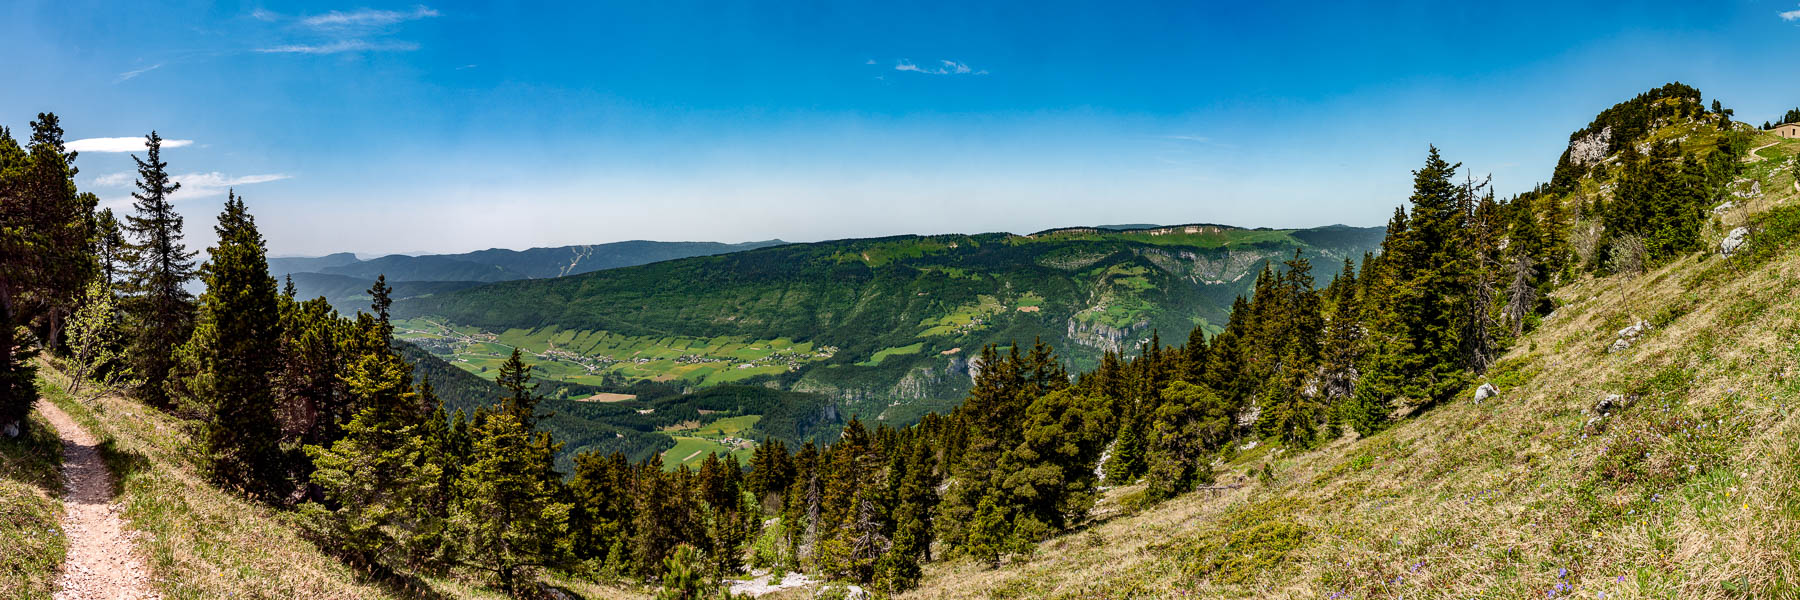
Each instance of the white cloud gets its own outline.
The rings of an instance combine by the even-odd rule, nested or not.
[[[140,151],[145,149],[145,137],[109,137],[107,138],[88,138],[71,141],[65,145],[68,150],[80,152],[119,153]],[[184,147],[193,144],[193,140],[164,139],[161,144],[164,149]]]
[[[92,182],[93,185],[101,187],[118,187],[130,185],[135,181],[136,172],[119,172],[96,177]]]
[[[1800,10],[1793,10],[1779,13],[1779,16],[1785,21],[1793,21],[1800,20]]]
[[[164,63],[158,63],[150,66],[124,72],[119,75],[116,81],[120,82],[132,79],[142,74],[162,67]]]
[[[867,65],[873,65],[877,64],[877,61],[871,58],[872,59],[868,59],[865,63]]]
[[[350,52],[379,51],[408,51],[417,50],[419,46],[415,43],[407,42],[372,42],[356,39],[348,39],[321,44],[291,44],[256,49],[262,53],[287,53],[320,55]]]
[[[323,14],[302,18],[301,23],[307,26],[318,28],[374,27],[439,16],[437,10],[421,5],[408,12],[399,11],[364,9],[348,12],[333,11]]]
[[[176,192],[175,197],[181,199],[201,198],[222,195],[229,189],[242,186],[288,179],[292,176],[285,174],[261,174],[236,177],[230,177],[218,172],[176,174],[170,178],[182,187]]]
[[[941,66],[933,67],[922,67],[905,59],[901,59],[896,63],[895,70],[934,75],[988,75],[988,70],[976,70],[961,62],[949,60],[939,60]]]
[[[260,8],[253,10],[250,16],[258,21],[271,22],[278,20],[281,16],[276,13]]]

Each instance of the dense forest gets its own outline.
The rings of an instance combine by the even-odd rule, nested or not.
[[[1702,107],[1699,91],[1674,83],[1610,109],[1571,140],[1611,130],[1606,163],[1561,160],[1551,183],[1506,200],[1431,149],[1413,176],[1413,193],[1390,219],[1379,252],[1317,266],[1301,251],[1260,271],[1217,328],[1191,327],[1184,338],[1104,353],[1095,368],[1077,374],[1043,341],[986,345],[972,362],[973,386],[958,407],[900,428],[851,418],[839,428],[818,396],[746,386],[661,396],[654,412],[604,415],[617,441],[708,412],[758,411],[765,439],[747,464],[712,454],[696,469],[665,470],[659,462],[590,441],[559,468],[559,419],[598,419],[606,404],[545,403],[589,390],[539,384],[516,349],[490,383],[395,342],[391,290],[381,276],[368,288],[369,310],[341,316],[325,299],[303,299],[270,275],[264,242],[246,200],[232,193],[214,225],[219,240],[201,263],[185,245],[158,133],[147,135],[131,213],[120,219],[74,186],[76,154],[65,149],[57,117],[40,114],[24,147],[0,129],[0,208],[5,277],[0,289],[0,424],[17,431],[34,401],[35,351],[85,384],[118,391],[194,423],[206,475],[219,485],[293,514],[316,543],[374,578],[466,569],[507,594],[524,595],[542,571],[658,582],[667,598],[715,597],[720,579],[753,566],[855,582],[884,597],[917,585],[925,561],[968,559],[998,566],[1040,541],[1084,524],[1104,487],[1146,482],[1134,503],[1152,504],[1242,475],[1213,471],[1214,459],[1255,440],[1303,450],[1348,434],[1370,435],[1465,392],[1511,343],[1554,309],[1547,292],[1580,272],[1640,271],[1700,248],[1707,209],[1733,179],[1747,144],[1725,109]],[[796,273],[765,251],[694,261],[735,267],[678,273],[686,282],[779,271],[791,287],[849,278],[882,285],[880,271],[860,262]],[[587,313],[610,327],[656,327],[682,317],[678,309],[618,307],[627,314]],[[1648,139],[1653,130],[1678,121],[1715,133],[1676,141]],[[523,286],[616,285],[591,277],[519,283]],[[1585,194],[1601,169],[1617,193]],[[856,337],[873,325],[843,322],[841,336]],[[644,302],[680,302],[679,286]],[[763,327],[770,323],[710,323],[720,329]],[[197,277],[205,287],[197,298],[184,285]]]

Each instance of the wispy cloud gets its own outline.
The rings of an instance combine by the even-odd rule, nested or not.
[[[1793,10],[1779,13],[1780,18],[1786,21],[1792,22],[1795,21],[1800,20],[1800,10]]]
[[[180,184],[182,188],[174,195],[178,199],[192,199],[218,196],[233,188],[288,179],[292,176],[285,174],[261,174],[233,177],[217,172],[176,174],[170,178]]]
[[[92,185],[100,187],[120,187],[132,184],[135,180],[136,172],[118,172],[97,177],[92,181]]]
[[[145,147],[145,139],[141,137],[108,137],[106,138],[88,138],[71,141],[66,143],[67,149],[79,152],[115,153],[143,151]],[[193,140],[163,139],[162,148],[178,148],[193,144]]]
[[[1212,139],[1206,136],[1186,135],[1166,135],[1162,138],[1171,140],[1201,143],[1211,143]]]
[[[261,8],[253,10],[250,16],[257,20],[267,22],[272,22],[279,19],[281,15]]]
[[[163,67],[163,63],[158,63],[149,66],[120,73],[115,82],[121,82],[132,79],[147,72]]]
[[[348,12],[332,11],[322,14],[302,18],[300,22],[304,25],[316,28],[375,27],[439,16],[437,11],[421,4],[410,11],[402,11],[363,9]]]
[[[927,67],[921,66],[906,59],[901,59],[896,63],[895,70],[900,71],[934,75],[988,75],[988,70],[976,70],[961,62],[949,60],[939,60],[940,66]]]
[[[389,41],[375,42],[358,39],[348,39],[318,44],[289,44],[255,49],[260,53],[283,54],[301,54],[322,55],[352,52],[396,51],[413,51],[419,48],[418,44],[410,42]]]

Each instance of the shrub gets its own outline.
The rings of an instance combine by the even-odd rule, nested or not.
[[[1291,499],[1276,499],[1243,507],[1232,512],[1220,526],[1221,531],[1206,531],[1197,536],[1166,548],[1177,556],[1185,577],[1221,584],[1242,584],[1285,565],[1292,553],[1304,546],[1310,535],[1309,528],[1296,522],[1295,515],[1300,507],[1299,501]]]
[[[1800,206],[1788,206],[1770,210],[1755,217],[1750,224],[1752,234],[1749,240],[1748,249],[1737,254],[1742,263],[1748,266],[1758,265],[1800,246]]]

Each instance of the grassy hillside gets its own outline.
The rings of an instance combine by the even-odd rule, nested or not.
[[[245,500],[210,484],[198,474],[196,443],[189,432],[194,427],[139,403],[113,396],[76,400],[63,393],[57,384],[44,382],[46,396],[102,440],[102,456],[120,480],[119,500],[125,520],[137,532],[138,548],[148,556],[157,591],[167,599],[207,599],[231,597],[373,599],[398,598],[480,599],[504,597],[473,583],[468,573],[453,573],[438,578],[392,581],[374,580],[361,575],[307,539],[301,516]],[[647,598],[641,591],[552,576],[549,581],[587,598]],[[13,561],[10,544],[0,561]],[[37,577],[48,569],[38,564]]]
[[[61,441],[52,425],[33,411],[25,435],[15,438],[0,437],[0,547],[6,550],[0,553],[0,598],[45,599],[52,597],[54,583],[67,548],[67,540],[60,524],[63,509],[60,500],[63,484],[60,470],[62,451]]]
[[[474,372],[492,376],[492,362],[516,347],[528,352],[547,377],[603,386],[652,381],[699,387],[735,383],[764,383],[827,395],[855,413],[902,422],[957,401],[969,386],[967,359],[984,344],[1042,339],[1057,346],[1078,370],[1095,365],[1103,351],[1132,348],[1156,332],[1178,339],[1196,326],[1214,328],[1267,261],[1288,259],[1297,248],[1327,274],[1378,246],[1381,230],[1337,226],[1312,230],[1249,230],[1212,224],[1130,230],[1062,229],[1027,235],[996,234],[899,237],[798,244],[550,279],[507,282],[402,301],[395,306],[405,337]]]
[[[1151,508],[1138,510],[1139,488],[1110,489],[1097,524],[1040,544],[1033,555],[994,569],[966,562],[932,564],[913,598],[1093,598],[1240,597],[1325,598],[1800,598],[1800,439],[1800,197],[1789,165],[1800,144],[1758,135],[1753,145],[1777,144],[1746,170],[1746,182],[1764,191],[1720,212],[1705,234],[1711,249],[1730,228],[1751,227],[1750,249],[1728,259],[1711,250],[1690,254],[1645,274],[1583,278],[1556,291],[1557,310],[1476,383],[1493,383],[1501,393],[1483,402],[1472,401],[1473,385],[1457,401],[1431,409],[1366,440],[1348,436],[1311,451],[1294,452],[1267,443],[1243,444],[1220,458],[1221,490],[1192,493]],[[1623,351],[1607,352],[1620,330],[1642,320],[1649,328]],[[1602,405],[1615,394],[1627,405]]]

